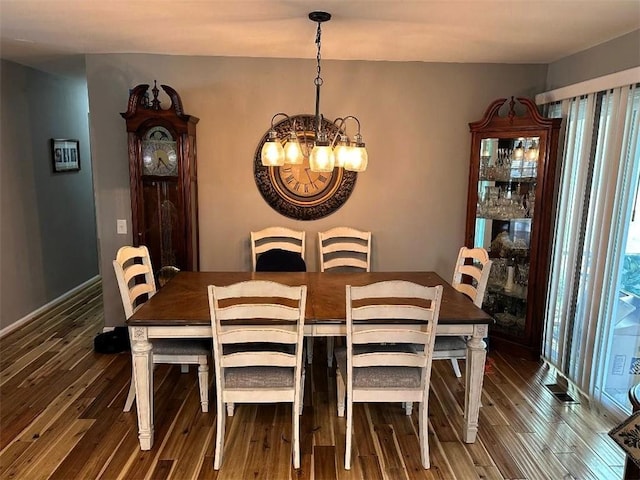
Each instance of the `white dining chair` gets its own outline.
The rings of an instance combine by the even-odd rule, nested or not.
[[[252,280],[227,286],[209,286],[208,291],[212,330],[216,385],[217,417],[214,469],[218,470],[222,464],[225,432],[225,416],[224,404],[253,403],[272,403],[287,402],[292,404],[292,456],[294,468],[300,468],[300,439],[299,416],[302,412],[304,374],[303,349],[304,325],[307,291],[307,286],[290,286],[270,281]]]
[[[299,231],[283,227],[269,227],[259,231],[252,231],[250,234],[252,263],[252,271],[256,271],[257,260],[260,255],[272,249],[278,249],[298,253],[304,261],[306,246],[305,242],[306,236],[306,231]]]
[[[452,286],[469,297],[477,307],[481,307],[484,299],[492,263],[487,252],[484,248],[473,248],[461,247],[457,258],[452,282]],[[436,336],[433,360],[450,359],[456,377],[461,378],[461,371],[458,363],[459,359],[466,359],[467,345],[467,339],[463,336]]]
[[[122,246],[117,252],[113,265],[126,318],[130,318],[139,307],[156,293],[156,284],[149,252],[146,246],[133,247],[129,246]],[[208,357],[211,353],[208,341],[193,339],[152,339],[153,364],[179,364],[183,373],[188,372],[188,364],[198,365],[198,372],[201,406],[203,412],[208,412]],[[125,413],[131,410],[135,396],[135,386],[132,378],[124,408]]]
[[[370,272],[371,242],[372,234],[368,231],[362,231],[349,227],[336,227],[326,231],[318,232],[319,262],[321,272],[339,269],[347,269]]]
[[[371,243],[372,235],[370,231],[363,231],[350,227],[336,227],[318,233],[319,262],[320,272],[360,271],[369,272],[371,263]],[[327,365],[332,368],[335,337],[327,337],[326,341]],[[313,355],[313,343],[309,341],[307,351],[308,362],[311,363]]]
[[[428,401],[433,349],[442,295],[443,286],[428,287],[401,280],[391,280],[358,287],[346,286],[346,320],[347,338],[345,347],[337,347],[335,351],[337,368],[336,372],[338,416],[343,416],[346,407],[345,469],[350,470],[353,421],[353,402],[420,402],[418,428],[422,465],[426,470],[430,465],[428,443]]]

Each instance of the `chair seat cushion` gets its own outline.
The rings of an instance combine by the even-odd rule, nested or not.
[[[436,336],[434,347],[434,351],[455,350],[462,350],[466,351],[467,346],[465,338],[461,336]]]
[[[289,367],[282,367],[257,366],[253,367],[232,367],[224,369],[225,387],[228,389],[236,389],[240,388],[244,389],[277,388],[292,388],[294,384],[294,369]]]
[[[353,384],[355,388],[420,388],[421,384],[421,369],[412,367],[394,367],[376,366],[374,367],[362,367],[353,369]],[[335,348],[335,355],[337,367],[343,372],[346,378],[347,364],[347,356],[346,347]],[[358,353],[363,353],[366,351],[363,347]],[[389,345],[389,350],[394,350],[393,346]]]
[[[202,339],[153,339],[151,342],[153,346],[153,353],[160,355],[210,355],[212,351],[210,340]]]

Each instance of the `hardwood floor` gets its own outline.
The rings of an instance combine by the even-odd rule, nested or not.
[[[144,453],[138,448],[136,412],[122,413],[130,378],[130,354],[105,355],[93,353],[93,337],[103,329],[101,287],[98,283],[0,340],[0,478],[5,479],[276,479],[622,479],[624,455],[607,434],[613,424],[582,405],[562,403],[543,385],[552,381],[544,365],[490,352],[485,376],[478,439],[473,445],[460,441],[464,395],[463,383],[454,376],[449,361],[434,362],[429,411],[430,471],[421,467],[417,433],[417,409],[407,418],[399,404],[355,405],[354,410],[354,451],[351,471],[343,470],[345,422],[336,416],[335,371],[326,369],[323,340],[315,341],[314,362],[308,369],[304,411],[301,423],[301,470],[292,469],[290,455],[290,405],[237,405],[235,416],[228,419],[225,458],[220,472],[213,471],[215,404],[210,413],[201,413],[196,371],[181,374],[178,366],[158,365],[155,370],[155,442],[153,450]]]

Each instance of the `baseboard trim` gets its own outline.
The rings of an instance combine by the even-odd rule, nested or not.
[[[68,291],[62,295],[42,306],[32,312],[0,330],[0,339],[17,329],[29,323],[40,314],[73,296],[83,289],[96,282],[101,279],[101,275],[97,275]]]

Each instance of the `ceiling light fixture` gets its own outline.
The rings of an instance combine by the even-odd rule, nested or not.
[[[331,14],[319,11],[309,13],[309,19],[317,23],[316,43],[317,49],[317,75],[314,81],[316,89],[315,112],[315,136],[312,147],[303,151],[296,132],[296,123],[286,113],[276,113],[271,120],[271,127],[261,152],[262,166],[281,166],[285,164],[302,164],[307,156],[310,169],[316,172],[330,172],[336,167],[357,172],[365,171],[368,164],[368,155],[360,131],[360,121],[354,116],[339,117],[333,122],[337,128],[337,133],[330,139],[327,130],[322,128],[323,117],[320,113],[320,91],[323,81],[321,74],[321,24],[331,19]],[[280,140],[274,127],[274,119],[284,115],[290,124],[290,131],[287,138]],[[346,125],[348,120],[353,120],[357,125],[357,132],[353,137],[353,142],[347,134]]]

